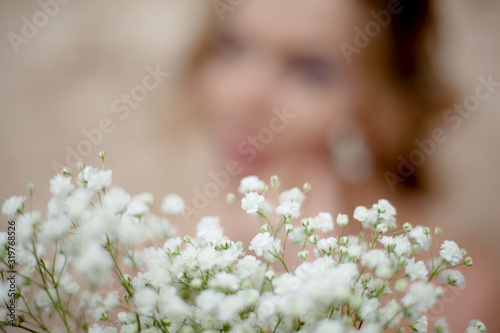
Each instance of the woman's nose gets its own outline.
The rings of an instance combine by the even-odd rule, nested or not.
[[[268,61],[259,61],[255,60],[242,67],[230,82],[228,96],[238,107],[237,112],[245,114],[258,115],[266,112],[273,108],[273,104],[276,98],[278,75],[277,67]]]

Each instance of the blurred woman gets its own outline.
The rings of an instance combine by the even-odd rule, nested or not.
[[[349,213],[358,205],[370,205],[381,198],[388,198],[398,209],[399,221],[432,226],[442,223],[432,210],[433,190],[423,159],[428,157],[416,141],[437,144],[439,140],[429,129],[433,115],[447,106],[450,100],[450,92],[439,82],[431,60],[436,24],[430,1],[366,0],[305,1],[301,0],[254,0],[242,1],[214,2],[213,17],[191,62],[189,76],[189,92],[195,96],[192,101],[218,164],[217,170],[224,170],[229,161],[237,166],[237,173],[225,191],[236,191],[238,180],[246,175],[256,175],[266,180],[273,174],[279,174],[282,190],[310,182],[313,188],[302,207],[302,216],[314,216],[321,211]],[[468,317],[481,319],[494,331],[492,299],[487,297],[496,285],[494,275],[487,272],[487,266],[478,262],[477,272],[485,282],[482,287],[479,278],[464,272],[473,286],[462,295],[450,296],[446,312],[435,314],[448,316],[453,333],[463,331]],[[248,242],[259,229],[258,223],[246,220],[239,207],[227,207],[220,196],[204,213],[222,215],[222,223],[230,236]],[[465,241],[460,246],[469,248],[474,259],[480,261],[481,251]],[[351,232],[360,227],[350,223]]]

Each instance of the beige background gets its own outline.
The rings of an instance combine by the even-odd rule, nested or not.
[[[59,11],[27,44],[19,46],[19,53],[15,53],[7,37],[8,32],[21,33],[23,15],[31,19],[41,8],[36,1],[20,1],[0,0],[0,172],[1,178],[0,203],[13,194],[24,194],[27,182],[34,182],[37,187],[35,207],[43,209],[47,202],[49,180],[53,175],[53,162],[65,163],[67,144],[74,149],[84,137],[81,130],[96,128],[103,117],[112,119],[114,128],[83,162],[98,165],[97,152],[103,149],[108,152],[107,167],[114,169],[114,182],[132,193],[151,191],[158,199],[171,192],[189,195],[193,186],[206,178],[204,166],[205,157],[199,149],[189,148],[178,143],[197,136],[178,136],[173,130],[187,131],[177,120],[179,110],[168,101],[175,92],[177,78],[182,76],[185,49],[189,48],[203,12],[213,9],[207,0],[85,1],[74,0],[60,6]],[[498,244],[500,207],[500,157],[498,146],[500,142],[500,91],[489,99],[447,140],[429,160],[438,172],[447,192],[445,201],[437,203],[456,226],[486,239],[491,244]],[[500,2],[495,0],[436,0],[443,22],[441,55],[443,74],[465,95],[473,93],[478,76],[493,73],[493,77],[500,80],[500,43],[497,36],[500,31]],[[171,75],[123,120],[110,110],[111,102],[141,83],[147,66],[158,66]]]

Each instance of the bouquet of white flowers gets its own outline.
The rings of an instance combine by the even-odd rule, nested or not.
[[[0,285],[0,325],[17,327],[31,332],[72,331],[107,332],[233,332],[382,332],[391,328],[427,333],[429,324],[426,313],[442,296],[446,285],[462,289],[466,281],[460,271],[452,269],[460,265],[472,266],[472,259],[453,241],[436,242],[442,231],[406,223],[399,229],[396,223],[396,209],[386,200],[381,200],[370,208],[356,207],[353,217],[361,226],[359,235],[344,235],[344,228],[349,222],[348,215],[338,214],[335,222],[330,213],[323,212],[312,218],[299,219],[300,207],[310,186],[290,189],[277,195],[279,183],[277,176],[271,177],[269,185],[254,176],[244,178],[240,183],[241,206],[247,213],[259,216],[263,223],[261,230],[252,240],[247,252],[240,243],[226,237],[217,217],[204,217],[198,224],[196,237],[179,237],[167,218],[150,213],[154,198],[148,193],[132,196],[120,188],[112,186],[112,171],[80,165],[80,173],[74,177],[67,168],[50,181],[51,198],[46,219],[37,211],[26,211],[24,196],[11,197],[3,204],[2,212],[8,219],[8,230],[0,233],[0,266],[2,278]],[[178,195],[169,195],[163,200],[162,211],[171,216],[183,214],[184,202]],[[434,332],[448,332],[445,319],[434,319]],[[484,324],[476,320],[471,322],[467,332],[485,332]],[[276,194],[280,204],[274,209],[268,200],[270,193]],[[28,190],[32,200],[34,186],[29,185]],[[236,195],[228,195],[228,201],[236,201]],[[296,255],[288,255],[291,247],[295,247]],[[332,235],[335,224],[342,230]],[[433,249],[440,244],[439,256]]]

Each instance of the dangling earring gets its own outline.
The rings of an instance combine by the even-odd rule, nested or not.
[[[374,169],[374,165],[373,156],[370,149],[367,144],[363,130],[355,122],[350,122],[347,126],[343,126],[334,130],[332,129],[329,134],[328,143],[332,158],[333,165],[338,175],[343,181],[354,184],[359,184],[367,181],[372,174]]]

